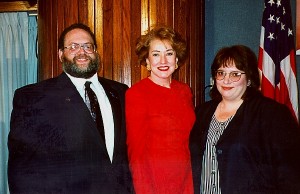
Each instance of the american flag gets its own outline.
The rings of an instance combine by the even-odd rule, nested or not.
[[[290,4],[289,0],[265,0],[265,6],[263,14],[261,32],[260,44],[258,60],[259,60],[259,67],[261,75],[261,90],[264,95],[288,106],[294,116],[298,120],[298,92],[296,78],[295,49],[291,12]]]

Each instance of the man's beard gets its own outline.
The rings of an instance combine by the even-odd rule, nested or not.
[[[63,58],[63,62],[62,60],[63,69],[64,71],[74,77],[81,78],[88,78],[92,77],[95,73],[97,73],[99,66],[99,57],[97,53],[95,59],[92,59],[91,57],[84,54],[82,55],[81,55],[74,57],[72,61],[67,59],[64,55]],[[86,69],[81,69],[77,66],[76,61],[76,59],[81,58],[83,57],[88,58],[90,61]]]

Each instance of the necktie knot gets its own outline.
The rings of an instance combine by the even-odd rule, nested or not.
[[[85,88],[90,88],[90,86],[92,82],[90,81],[86,81],[84,85],[85,85]]]
[[[89,103],[90,107],[89,107],[93,117],[95,120],[95,116],[92,114],[96,112],[99,106],[97,97],[95,93],[91,88],[90,86],[92,82],[90,81],[86,81],[85,84],[86,100],[88,105]]]

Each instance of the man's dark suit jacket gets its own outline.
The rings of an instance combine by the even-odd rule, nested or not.
[[[36,84],[26,86],[15,91],[13,103],[13,109],[11,117],[11,128],[8,139],[9,156],[8,167],[8,176],[9,188],[11,193],[59,193],[74,194],[78,193],[83,194],[124,194],[133,192],[132,182],[128,164],[125,129],[124,106],[124,96],[127,86],[123,84],[110,80],[99,78],[101,84],[105,90],[111,104],[113,113],[115,130],[113,162],[111,163],[103,141],[100,137],[95,124],[85,103],[77,90],[67,75],[64,73],[59,76]]]

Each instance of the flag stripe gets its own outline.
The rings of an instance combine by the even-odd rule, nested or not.
[[[273,99],[287,106],[298,121],[298,92],[296,78],[295,50],[293,33],[292,28],[292,24],[290,4],[289,0],[273,1],[275,0],[265,0],[265,8],[263,14],[261,32],[259,54],[258,59],[261,78],[261,90],[264,95]]]
[[[293,64],[295,61],[291,59],[291,56],[294,55],[294,50],[291,51],[291,52],[281,63],[282,78],[286,79],[285,80],[281,82],[286,84],[285,85],[287,92],[286,97],[285,95],[284,99],[288,100],[286,101],[292,104],[290,105],[294,112],[298,112],[298,106],[292,106],[298,104],[298,91],[293,88],[297,88],[296,75],[295,70],[293,70],[293,67],[295,67],[295,63],[293,66]],[[291,63],[290,64],[292,65],[285,65],[287,64]]]

